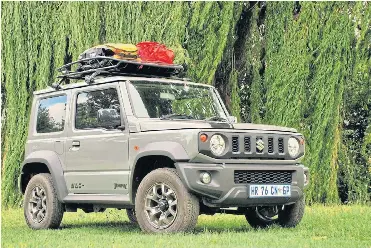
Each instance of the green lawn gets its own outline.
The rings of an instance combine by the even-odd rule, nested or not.
[[[283,229],[276,226],[267,230],[254,230],[248,225],[243,216],[224,215],[206,216],[200,216],[195,232],[191,234],[161,235],[148,235],[142,234],[138,227],[128,223],[125,211],[111,210],[101,213],[84,214],[80,209],[77,213],[65,213],[60,230],[50,230],[34,231],[29,229],[24,222],[22,209],[2,211],[1,247],[172,247],[176,248],[185,247],[367,247],[371,248],[371,206],[336,206],[332,207],[318,206],[306,207],[306,213],[300,225],[294,229]]]

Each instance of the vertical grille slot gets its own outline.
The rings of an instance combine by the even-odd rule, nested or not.
[[[251,141],[250,137],[244,137],[244,148],[245,152],[251,152]]]
[[[232,137],[232,152],[236,153],[239,152],[239,137]]]
[[[284,145],[283,138],[279,138],[278,141],[278,149],[279,153],[284,153]]]
[[[274,151],[273,138],[271,137],[269,138],[268,139],[268,153],[273,153]]]

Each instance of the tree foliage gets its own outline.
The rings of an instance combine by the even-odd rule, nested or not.
[[[61,65],[76,59],[85,49],[104,42],[116,42],[135,43],[146,40],[151,40],[164,43],[175,51],[177,63],[185,64],[188,69],[186,73],[193,80],[217,86],[231,112],[243,121],[290,126],[296,128],[306,136],[306,154],[304,162],[311,170],[311,184],[306,190],[308,202],[364,202],[370,200],[371,162],[370,93],[371,47],[371,7],[369,2],[261,2],[255,3],[225,2],[3,2],[1,22],[2,34],[2,126],[2,202],[6,205],[18,204],[21,198],[15,189],[22,161],[28,129],[28,121],[33,90],[44,88],[55,80],[55,69]]]

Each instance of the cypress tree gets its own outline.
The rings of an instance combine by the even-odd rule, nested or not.
[[[306,192],[308,202],[364,202],[370,200],[371,175],[370,80],[371,8],[368,2],[349,3],[345,2],[304,2],[299,4],[292,2],[251,4],[236,2],[87,2],[3,2],[2,7],[1,27],[2,51],[2,155],[2,203],[9,206],[20,204],[21,197],[15,189],[22,161],[28,130],[28,121],[33,91],[44,88],[56,80],[56,68],[77,58],[79,54],[89,47],[106,42],[134,43],[151,40],[164,43],[176,52],[176,63],[188,65],[186,76],[198,82],[216,85],[232,114],[245,121],[295,127],[305,135],[307,148],[304,163],[311,168],[311,183]]]

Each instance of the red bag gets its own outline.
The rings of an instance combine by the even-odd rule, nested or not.
[[[138,49],[138,54],[140,59],[144,62],[152,62],[169,64],[173,64],[174,58],[175,56],[173,51],[169,49],[164,45],[156,42],[141,42],[136,45]]]

